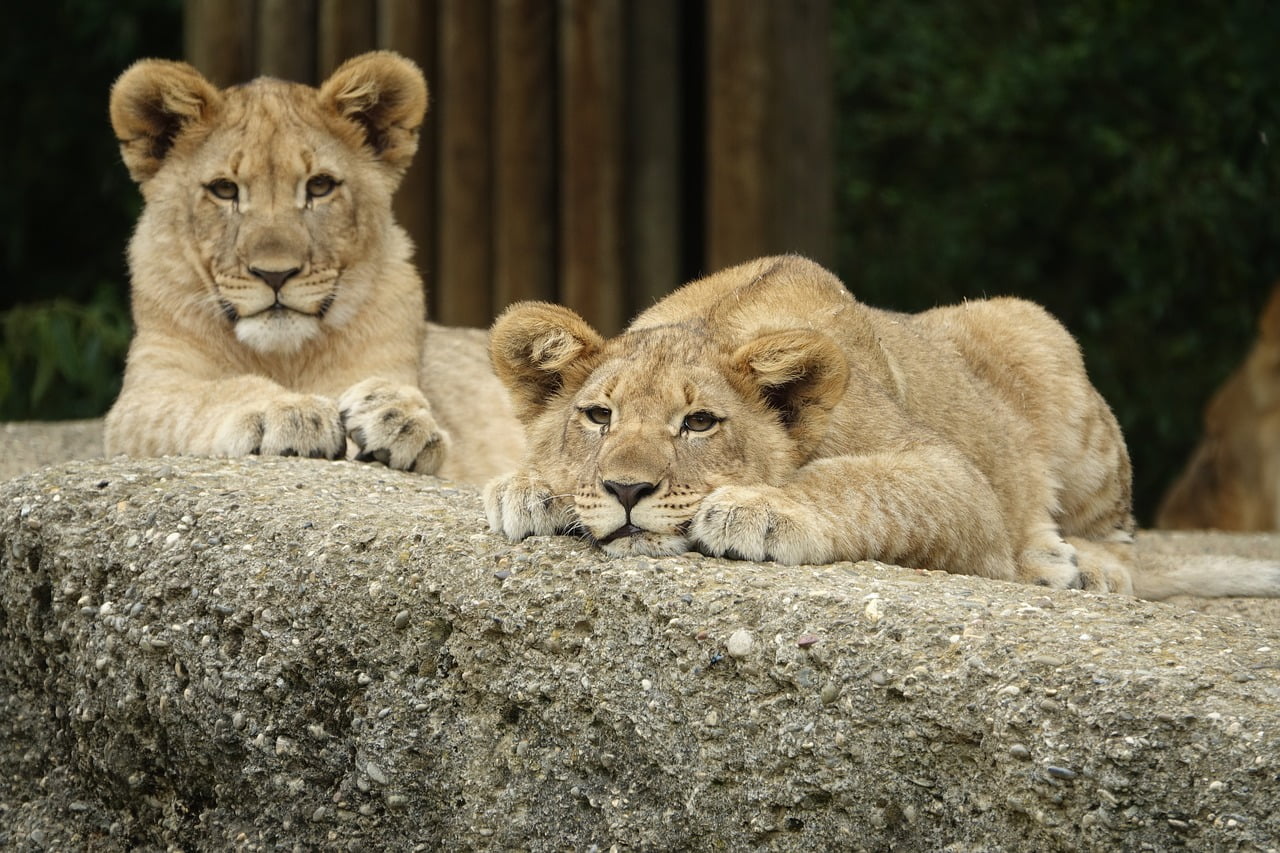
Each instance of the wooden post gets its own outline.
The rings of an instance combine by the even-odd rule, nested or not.
[[[831,0],[790,0],[775,8],[773,22],[776,62],[770,81],[773,105],[770,159],[773,177],[768,206],[773,215],[769,227],[775,241],[770,251],[796,251],[828,265],[834,262],[834,96],[833,67],[829,42],[831,30]]]
[[[710,272],[767,252],[765,218],[767,157],[766,153],[769,39],[768,8],[773,0],[739,3],[734,0],[708,0],[708,82],[706,144],[707,194],[707,267]]]
[[[492,320],[492,157],[491,88],[492,18],[490,5],[472,0],[440,0],[440,57],[437,75],[437,120],[440,126],[439,173],[440,206],[438,224],[437,290],[438,318],[445,323],[486,327]]]
[[[317,80],[324,80],[344,61],[356,55],[374,49],[377,44],[376,35],[376,0],[319,0],[317,30]]]
[[[808,253],[821,262],[830,260],[833,198],[828,0],[708,0],[707,221],[707,266],[711,271],[765,254],[793,251]]]
[[[188,0],[184,6],[184,52],[186,59],[219,88],[247,81],[254,76],[253,23],[254,0]]]
[[[685,207],[684,114],[689,93],[688,66],[683,55],[681,37],[688,22],[680,0],[647,0],[626,4],[626,78],[624,151],[626,181],[624,226],[625,316],[634,316],[683,282],[687,235],[694,225]]]
[[[259,74],[302,83],[316,84],[316,0],[258,0],[257,70]]]
[[[560,160],[562,299],[606,335],[617,331],[625,321],[620,223],[622,207],[621,190],[621,13],[620,0],[561,0],[561,58],[560,81],[562,104]]]
[[[493,108],[494,156],[493,263],[495,312],[513,302],[525,299],[554,300],[556,296],[555,185],[555,34],[555,6],[545,0],[498,0],[495,27],[495,98]]]
[[[428,110],[419,137],[419,148],[412,164],[405,175],[394,199],[394,210],[397,220],[410,236],[416,248],[415,262],[423,278],[428,297],[429,316],[437,317],[441,288],[435,274],[437,269],[436,228],[438,185],[436,168],[440,125],[437,106],[437,5],[435,0],[376,0],[376,42],[378,46],[396,51],[418,63],[427,79],[429,98]]]

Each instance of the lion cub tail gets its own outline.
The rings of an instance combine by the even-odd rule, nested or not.
[[[1134,595],[1142,599],[1157,600],[1181,594],[1203,597],[1280,597],[1280,563],[1231,555],[1177,555],[1151,551],[1138,545],[1136,570],[1131,573]]]

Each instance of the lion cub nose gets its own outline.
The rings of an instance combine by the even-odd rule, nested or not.
[[[614,495],[625,510],[629,511],[644,497],[655,492],[657,488],[656,484],[647,482],[625,483],[614,481],[603,481],[602,485],[606,491]]]
[[[267,270],[254,267],[250,267],[249,272],[267,283],[274,291],[278,292],[288,280],[300,272],[300,268],[296,267],[285,270]]]

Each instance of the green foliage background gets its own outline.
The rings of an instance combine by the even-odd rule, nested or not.
[[[986,295],[1022,295],[1048,305],[1081,338],[1092,379],[1112,404],[1126,431],[1135,466],[1136,501],[1145,522],[1195,442],[1205,399],[1247,350],[1265,294],[1280,275],[1280,82],[1274,55],[1280,42],[1280,4],[1263,0],[1170,4],[1149,0],[1072,0],[1060,3],[837,0],[836,7],[838,194],[838,268],[854,293],[871,304],[910,310]]]
[[[181,0],[55,0],[44,3],[9,3],[0,14],[0,83],[5,93],[6,132],[0,136],[0,157],[6,166],[4,204],[0,206],[0,255],[5,285],[0,291],[0,420],[87,417],[104,413],[118,391],[129,334],[125,248],[141,197],[121,163],[107,117],[107,98],[112,81],[129,63],[143,56],[181,56]]]
[[[837,79],[838,269],[855,293],[869,303],[906,310],[985,295],[1018,294],[1046,303],[1081,338],[1093,378],[1125,425],[1135,462],[1139,510],[1145,519],[1194,442],[1204,401],[1248,347],[1259,307],[1280,272],[1280,79],[1273,56],[1280,41],[1280,4],[1266,0],[1171,5],[1150,0],[1065,0],[1061,3],[833,0]],[[88,416],[103,413],[117,392],[129,332],[124,247],[139,206],[106,121],[107,92],[114,77],[136,57],[180,54],[181,0],[57,0],[43,4],[8,4],[0,16],[0,78],[8,95],[8,133],[1,138],[8,204],[0,206],[0,244],[7,286],[0,293],[0,420]]]

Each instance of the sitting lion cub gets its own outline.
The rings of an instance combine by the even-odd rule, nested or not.
[[[491,333],[491,352],[498,375],[512,392],[530,444],[523,469],[490,482],[484,493],[490,526],[512,538],[569,531],[587,532],[609,555],[671,555],[695,548],[708,554],[795,564],[868,559],[1052,586],[1113,590],[1155,598],[1186,590],[1210,594],[1280,595],[1280,566],[1230,559],[1178,565],[1163,574],[1134,572],[1129,458],[1113,413],[1088,381],[1076,342],[1062,326],[1035,304],[1011,298],[977,301],[908,316],[858,304],[832,273],[800,257],[759,259],[689,284],[645,311],[621,337],[606,341],[569,309],[541,303],[518,303],[498,319]]]
[[[426,82],[415,64],[390,52],[374,52],[345,62],[319,89],[266,78],[220,91],[187,64],[146,59],[128,68],[112,89],[109,114],[126,163],[146,202],[130,246],[134,332],[122,390],[105,423],[108,453],[237,455],[254,453],[337,458],[351,446],[355,458],[477,482],[514,467],[523,447],[505,392],[488,367],[484,332],[427,326],[421,282],[411,262],[411,243],[392,217],[391,197],[414,154],[427,102]]]

